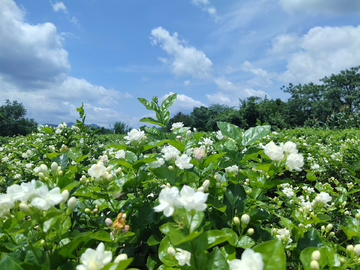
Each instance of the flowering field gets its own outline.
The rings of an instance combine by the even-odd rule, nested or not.
[[[153,127],[145,131],[133,130],[126,136],[96,136],[93,131],[84,126],[85,114],[81,106],[79,112],[81,121],[77,119],[77,126],[68,127],[63,123],[56,128],[40,127],[38,132],[25,137],[19,136],[0,146],[0,269],[116,270],[125,269],[231,269],[360,269],[360,204],[359,200],[360,150],[360,130],[331,131],[301,128],[272,133],[266,124],[245,131],[231,124],[218,122],[219,131],[215,133],[202,133],[175,122],[171,133],[164,133]],[[144,117],[141,121],[164,127],[170,118],[168,109],[177,97],[173,94],[161,103],[139,99],[146,108],[155,111],[157,119]]]

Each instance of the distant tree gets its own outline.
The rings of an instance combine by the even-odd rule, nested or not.
[[[37,130],[37,124],[34,119],[30,119],[24,118],[27,112],[25,108],[22,103],[18,103],[16,100],[11,103],[7,98],[6,104],[0,107],[0,136],[26,135],[32,132]]]
[[[105,134],[109,134],[113,133],[113,131],[109,129],[107,129],[103,127],[101,127],[100,130],[98,130],[96,134],[99,134],[97,135],[101,134],[101,135]]]
[[[114,130],[116,134],[125,134],[133,129],[126,124],[126,123],[119,121],[117,122],[115,122],[114,126]]]
[[[196,128],[200,131],[207,131],[207,123],[209,120],[210,113],[208,108],[203,106],[199,107],[195,107],[191,113],[190,116],[191,122],[191,126]]]

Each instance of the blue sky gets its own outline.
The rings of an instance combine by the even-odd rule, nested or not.
[[[169,111],[173,114],[179,112],[190,113],[194,107],[205,106],[216,103],[237,107],[240,99],[252,96],[268,96],[273,99],[280,98],[285,100],[289,97],[280,89],[282,85],[314,82],[319,84],[319,79],[348,68],[360,65],[360,1],[348,0],[249,0],[234,1],[228,0],[71,0],[0,0],[0,105],[4,104],[6,99],[21,101],[28,110],[28,117],[34,118],[39,124],[75,121],[78,117],[76,110],[83,101],[87,115],[87,123],[95,123],[107,127],[118,121],[123,121],[135,128],[143,125],[138,120],[145,116],[154,116],[138,102],[137,97],[149,99],[156,95],[161,99],[172,93],[178,93],[178,99]]]

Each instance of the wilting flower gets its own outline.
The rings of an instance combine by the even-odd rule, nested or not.
[[[145,139],[145,135],[144,131],[136,130],[137,129],[132,129],[129,133],[128,131],[128,135],[123,138],[129,141],[126,142],[126,144],[129,144],[134,142],[135,143],[141,142],[140,141]]]
[[[302,155],[300,154],[292,153],[287,157],[286,164],[288,167],[290,171],[297,170],[297,171],[301,171],[302,170],[301,168],[304,164],[304,159]]]
[[[233,261],[228,261],[231,270],[249,269],[254,270],[262,270],[264,266],[263,260],[262,259],[262,255],[259,253],[254,252],[252,249],[245,249],[241,256],[241,260],[237,259],[231,260]]]
[[[112,260],[112,255],[111,251],[105,251],[105,247],[103,243],[101,242],[96,249],[96,250],[90,248],[86,249],[84,253],[81,255],[80,260],[82,264],[78,265],[75,270],[98,270],[102,268]]]
[[[185,154],[184,154],[181,156],[177,157],[175,161],[175,165],[181,169],[189,169],[193,167],[193,164],[189,163],[191,159],[191,157],[189,157]]]
[[[205,157],[205,150],[204,146],[199,147],[201,148],[194,148],[193,152],[193,156],[197,159],[201,159]]]
[[[194,209],[198,211],[204,211],[207,207],[206,203],[205,203],[209,194],[207,193],[205,194],[204,192],[200,191],[194,192],[196,191],[192,188],[186,185],[184,185],[180,192],[180,199],[179,199],[182,205],[188,210]]]
[[[185,250],[178,248],[176,248],[176,252],[175,257],[179,263],[180,266],[182,266],[186,264],[189,266],[191,266],[190,261],[191,257],[191,253]]]
[[[89,170],[88,171],[89,175],[93,177],[101,177],[106,171],[106,167],[102,164],[104,163],[100,162],[97,164],[93,164]]]
[[[176,207],[181,207],[181,203],[179,200],[180,196],[179,195],[179,191],[177,187],[174,187],[170,188],[166,186],[164,189],[162,189],[159,195],[159,199],[160,205],[154,207],[155,212],[159,212],[163,211],[165,216],[168,217],[172,216]]]
[[[266,145],[265,144],[264,150],[265,154],[271,158],[269,159],[276,161],[280,161],[284,158],[283,147],[276,146],[274,142],[272,140],[271,142]]]

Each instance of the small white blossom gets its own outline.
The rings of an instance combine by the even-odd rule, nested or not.
[[[93,164],[89,170],[88,171],[89,175],[93,177],[101,177],[106,171],[106,167],[102,164],[104,163],[99,162],[98,164]]]
[[[205,194],[204,192],[200,191],[194,192],[196,191],[192,188],[186,185],[184,185],[180,192],[180,199],[179,199],[182,205],[188,210],[194,209],[198,211],[204,211],[207,207],[206,203],[205,203],[209,194],[207,193]]]
[[[241,256],[241,260],[237,259],[231,260],[233,261],[228,261],[230,269],[231,270],[241,270],[245,269],[254,270],[261,270],[264,268],[264,264],[262,259],[262,255],[259,253],[254,252],[252,249],[245,249]]]
[[[301,154],[297,154],[293,153],[287,157],[286,164],[288,167],[290,171],[296,170],[299,171],[303,170],[301,168],[304,164],[304,159],[302,155]]]
[[[105,251],[105,247],[103,243],[101,242],[96,249],[96,250],[90,248],[86,249],[84,253],[81,255],[80,260],[82,264],[78,265],[75,270],[98,270],[102,268],[112,260],[112,252],[110,251]]]
[[[138,143],[145,139],[145,135],[144,131],[141,131],[139,130],[134,129],[127,133],[129,134],[123,138],[127,140],[126,144],[134,143]]]
[[[284,158],[283,147],[276,146],[274,142],[272,140],[271,142],[265,145],[264,150],[265,154],[271,158],[269,159],[276,161],[280,161]]]
[[[185,154],[184,154],[181,156],[177,157],[175,161],[175,165],[181,169],[189,169],[193,167],[193,164],[189,163],[191,159],[191,157],[189,157]]]
[[[185,125],[181,122],[176,122],[178,123],[173,123],[172,126],[171,130],[175,131],[176,130],[181,128]]]
[[[174,158],[174,159],[177,158],[180,153],[181,152],[174,147],[170,145],[171,146],[167,146],[163,148],[161,152],[165,155],[163,156],[166,161],[171,159]]]
[[[168,217],[172,216],[175,210],[175,207],[181,207],[180,197],[179,195],[179,191],[177,187],[174,187],[170,188],[166,186],[166,187],[162,189],[159,195],[159,199],[160,205],[154,207],[155,212],[163,212],[166,217]]]
[[[186,264],[189,266],[191,266],[190,261],[191,257],[191,253],[185,250],[178,248],[176,248],[176,252],[175,257],[179,263],[180,266],[182,266]]]

